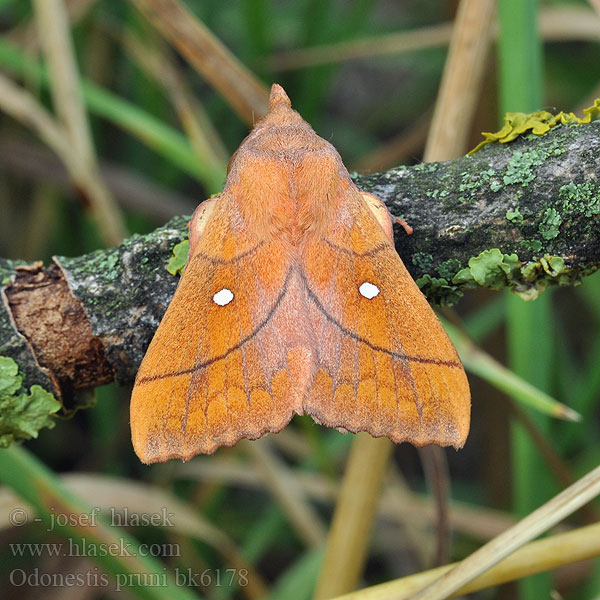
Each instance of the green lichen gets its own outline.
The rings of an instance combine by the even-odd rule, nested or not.
[[[107,255],[105,262],[104,270],[107,274],[108,279],[117,279],[120,275],[120,268],[119,270],[120,263],[120,259],[119,255],[115,252]]]
[[[506,215],[505,215],[507,220],[516,224],[519,224],[523,222],[523,216],[520,211],[518,205],[514,210],[510,210],[506,211]]]
[[[580,275],[577,276],[566,266],[563,258],[546,254],[541,258],[536,261],[530,261],[526,263],[521,267],[520,271],[523,283],[519,283],[515,286],[514,291],[519,294],[522,299],[529,301],[537,299],[547,288],[549,284],[568,285],[576,285],[580,283],[579,279]]]
[[[445,278],[436,278],[426,274],[416,280],[416,283],[423,293],[431,303],[442,306],[450,306],[458,302],[463,295],[463,293],[458,286],[452,284]]]
[[[519,260],[516,254],[509,255],[503,254],[498,248],[482,251],[477,257],[469,258],[468,267],[458,272],[453,279],[452,282],[456,284],[468,284],[474,282],[479,286],[494,289],[500,289],[506,286],[514,271],[519,268]]]
[[[491,179],[499,175],[493,168],[489,168],[480,172],[472,172],[464,171],[460,173],[460,179],[459,190],[461,194],[457,201],[462,204],[474,204],[478,199],[474,193],[483,188],[498,184],[498,179]],[[443,190],[447,193],[440,192],[440,198],[449,195],[448,190]]]
[[[421,163],[412,167],[412,170],[428,173],[434,173],[437,169],[439,164],[435,163]]]
[[[460,269],[461,265],[460,261],[456,259],[449,259],[442,263],[437,269],[439,275],[443,278],[448,280],[452,280],[452,279]]]
[[[567,276],[568,270],[562,257],[546,255],[539,260],[542,267],[547,274],[553,277]],[[562,282],[567,283],[566,279],[563,278]]]
[[[562,222],[562,217],[558,211],[554,208],[549,207],[544,211],[541,222],[538,227],[539,234],[546,240],[549,240],[555,238],[559,235],[559,229]]]
[[[87,255],[86,271],[90,273],[95,273],[100,272],[104,274],[107,280],[113,281],[118,279],[121,275],[121,271],[120,256],[118,248],[113,248],[108,250],[96,250]]]
[[[413,255],[412,259],[412,263],[416,266],[424,271],[426,271],[432,267],[433,263],[433,257],[431,254],[420,252],[418,252]]]
[[[542,243],[538,240],[534,239],[528,240],[527,239],[520,242],[521,246],[525,249],[535,253],[541,251],[543,247]]]
[[[55,422],[52,416],[61,408],[61,404],[51,394],[38,385],[32,385],[28,394],[22,386],[23,378],[18,372],[18,365],[12,358],[0,355],[0,448],[7,448],[13,443],[32,438],[37,438],[39,430],[45,427],[52,428]]]
[[[460,270],[451,281],[451,284],[458,287],[458,292],[465,288],[485,287],[496,290],[507,287],[524,299],[529,301],[538,297],[550,284],[565,285],[577,285],[583,275],[580,271],[569,268],[562,257],[547,254],[540,258],[525,262],[521,261],[516,254],[505,255],[496,247],[482,252],[476,257],[469,258],[468,267]]]
[[[496,171],[491,168],[478,173],[464,172],[460,174],[461,178],[461,182],[459,186],[459,191],[463,192],[470,191],[475,191],[489,183],[491,177],[496,176]]]
[[[524,152],[519,151],[515,151],[507,165],[503,177],[503,181],[505,185],[515,184],[519,184],[525,187],[537,177],[533,167],[541,165],[547,157],[548,153],[541,149],[532,149]]]
[[[189,251],[189,240],[184,240],[174,246],[172,255],[166,268],[169,273],[175,276],[181,274],[186,264]]]
[[[565,211],[584,214],[587,218],[600,214],[600,188],[596,186],[590,181],[578,184],[571,182],[559,188],[559,199],[561,208]]]
[[[440,190],[440,189],[435,188],[437,189],[430,190],[432,189],[428,190],[425,191],[425,195],[429,198],[433,200],[443,199],[449,196],[450,196],[450,194],[449,190],[445,189]]]

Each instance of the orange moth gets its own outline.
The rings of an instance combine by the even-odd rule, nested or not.
[[[396,443],[407,441],[419,446],[432,443],[462,448],[469,430],[470,398],[468,382],[458,355],[436,316],[406,270],[393,245],[392,219],[381,200],[356,188],[333,145],[320,138],[293,108],[283,89],[275,83],[271,91],[269,113],[254,128],[231,159],[223,193],[200,204],[191,219],[188,262],[174,296],[139,369],[131,401],[132,440],[137,455],[145,463],[212,453],[221,446],[231,446],[242,438],[254,439],[283,429],[295,414],[310,414],[318,423],[347,432],[367,431],[374,436],[386,436]]]

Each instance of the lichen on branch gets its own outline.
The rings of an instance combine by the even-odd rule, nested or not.
[[[31,386],[28,394],[25,390],[23,384],[23,377],[18,372],[18,365],[14,360],[8,357],[0,356],[0,448],[5,448],[16,442],[32,438],[37,438],[39,430],[45,427],[52,428],[55,424],[51,416],[61,408],[61,404],[48,392],[38,385]]]
[[[584,125],[556,124],[544,135],[524,134],[509,143],[490,143],[474,154],[448,162],[423,164],[353,178],[360,187],[381,197],[393,215],[403,217],[415,230],[409,237],[400,226],[395,232],[396,248],[415,280],[432,304],[455,304],[467,288],[481,287],[500,289],[508,286],[526,299],[535,299],[549,284],[574,285],[600,265],[600,121]],[[175,246],[187,238],[187,217],[178,217],[150,234],[133,236],[117,247],[74,258],[56,257],[51,276],[65,279],[60,292],[71,294],[83,308],[89,323],[91,342],[81,345],[81,354],[68,357],[76,372],[89,373],[85,385],[93,385],[94,369],[84,371],[89,348],[101,347],[109,367],[98,370],[104,383],[107,377],[131,383],[149,342],[175,290],[178,279],[167,270]],[[3,302],[0,308],[0,356],[11,356],[18,364],[28,386],[38,383],[61,399],[65,392],[65,382],[55,375],[61,371],[60,356],[39,352],[40,342],[27,327],[36,328],[38,323],[20,323],[17,332],[9,298],[27,304],[28,287],[15,296],[14,274],[20,268],[13,262],[0,260]],[[181,245],[176,260],[171,263],[171,271],[186,260]],[[57,340],[47,339],[43,343],[54,344]]]
[[[584,125],[556,125],[544,135],[526,134],[509,143],[487,145],[475,154],[452,161],[397,168],[384,173],[356,178],[359,185],[383,198],[393,214],[403,216],[414,228],[414,235],[406,238],[401,231],[396,231],[396,246],[407,267],[431,302],[439,304],[454,304],[471,287],[511,288],[526,299],[535,299],[549,284],[573,285],[598,268],[600,261],[600,121]],[[490,271],[481,276],[482,266]]]

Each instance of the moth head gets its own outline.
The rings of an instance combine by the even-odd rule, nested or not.
[[[281,85],[275,83],[272,86],[269,101],[269,110],[262,122],[266,123],[276,121],[282,120],[287,123],[294,122],[299,122],[304,123],[304,121],[297,111],[292,109],[291,101]]]

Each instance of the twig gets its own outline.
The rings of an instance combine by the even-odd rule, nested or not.
[[[121,38],[123,46],[137,64],[167,92],[190,142],[199,160],[206,162],[214,175],[209,182],[209,193],[217,193],[222,187],[228,160],[226,148],[202,107],[182,78],[176,66],[169,56],[170,49],[158,39],[152,44],[144,43],[139,37],[125,33]]]
[[[229,103],[246,123],[252,124],[260,117],[265,114],[268,106],[268,90],[222,43],[215,35],[178,0],[131,0],[138,8],[153,24],[190,62],[194,67]]]
[[[126,235],[126,230],[122,216],[114,200],[99,175],[96,157],[81,92],[81,87],[70,36],[68,15],[63,0],[34,0],[39,30],[51,77],[51,87],[56,113],[63,124],[73,151],[72,169],[71,173],[75,181],[87,195],[101,233],[107,244],[116,246]]]
[[[470,130],[470,125],[479,94],[488,52],[490,37],[496,4],[496,0],[462,0],[459,6],[438,96],[424,155],[424,162],[442,161],[455,158],[465,153],[467,140]]]
[[[593,524],[570,532],[552,536],[527,544],[489,570],[449,596],[453,598],[518,579],[544,571],[557,568],[600,555],[600,524]],[[451,570],[456,565],[448,565],[368,588],[336,598],[336,600],[410,600],[412,594]]]
[[[141,212],[158,222],[163,222],[177,215],[192,213],[197,204],[198,200],[164,188],[128,168],[101,160],[99,167],[101,176],[121,206],[127,209]],[[4,138],[0,142],[0,165],[11,171],[36,181],[41,181],[59,189],[72,192],[73,186],[68,171],[59,157],[39,145],[14,138]],[[2,97],[0,97],[0,107],[2,107]]]
[[[358,433],[351,449],[328,537],[324,559],[313,600],[325,600],[354,589],[362,575],[382,485],[393,446],[387,438],[373,438],[365,433]]]
[[[414,596],[411,600],[443,600],[512,553],[524,544],[540,535],[596,497],[600,492],[600,467],[597,467],[579,480],[523,519],[513,527],[492,540],[458,564],[429,587]]]
[[[423,285],[422,290],[431,302],[451,304],[458,301],[464,289],[481,286],[496,289],[511,287],[522,293],[539,293],[549,284],[572,285],[598,268],[600,252],[598,216],[586,213],[586,204],[566,202],[565,192],[582,188],[596,195],[598,188],[597,179],[600,172],[600,122],[572,127],[557,126],[544,135],[523,137],[509,144],[491,144],[474,155],[447,162],[420,165],[356,179],[359,186],[380,196],[394,215],[401,216],[416,226],[412,236],[398,236],[396,247],[413,277]],[[178,281],[164,269],[175,244],[187,236],[186,219],[177,219],[164,228],[142,237],[131,237],[112,251],[57,261],[68,280],[68,291],[81,301],[93,327],[92,333],[103,346],[118,381],[132,381],[147,345],[173,294]],[[525,155],[543,156],[541,164],[525,168],[524,182],[507,184],[502,180],[515,175],[510,166]],[[18,338],[5,307],[0,306],[0,327],[6,323],[6,340],[0,339],[0,353],[10,356]],[[551,206],[562,218],[562,223],[553,230],[551,241],[542,238],[545,215]],[[21,325],[24,334],[35,337],[40,324],[26,319]],[[19,368],[39,374],[39,366],[18,356]],[[514,210],[517,201],[523,219],[517,222],[506,217],[507,211]],[[23,308],[34,297],[34,288],[27,288],[20,296]],[[0,259],[0,268],[9,276],[15,269]],[[68,315],[59,316],[47,311],[44,318],[68,320]],[[50,346],[54,343],[51,327],[43,343]],[[524,245],[540,239],[537,250]],[[81,364],[90,366],[90,359],[82,355]],[[493,263],[482,272],[483,259]],[[48,368],[61,368],[58,362]],[[473,277],[461,280],[466,273]]]
[[[258,471],[262,473],[264,482],[280,505],[292,524],[298,536],[307,546],[312,547],[320,545],[325,540],[325,529],[317,512],[312,508],[304,491],[298,482],[297,478],[291,474],[287,468],[273,453],[266,438],[245,443],[245,449],[254,459]]]
[[[434,566],[445,564],[449,559],[451,531],[449,517],[450,483],[449,471],[446,456],[443,449],[437,446],[430,446],[418,449],[429,490],[435,500],[436,512],[436,549],[433,561]]]
[[[396,55],[430,48],[446,46],[449,42],[452,34],[452,23],[443,23],[421,28],[347,42],[318,46],[283,52],[265,59],[267,66],[274,71],[292,70],[365,58]],[[600,19],[588,7],[570,6],[549,6],[542,9],[539,16],[540,33],[545,42],[560,41],[598,41],[600,37]],[[494,26],[492,33],[497,38],[498,30]],[[600,0],[589,0],[595,2]]]

